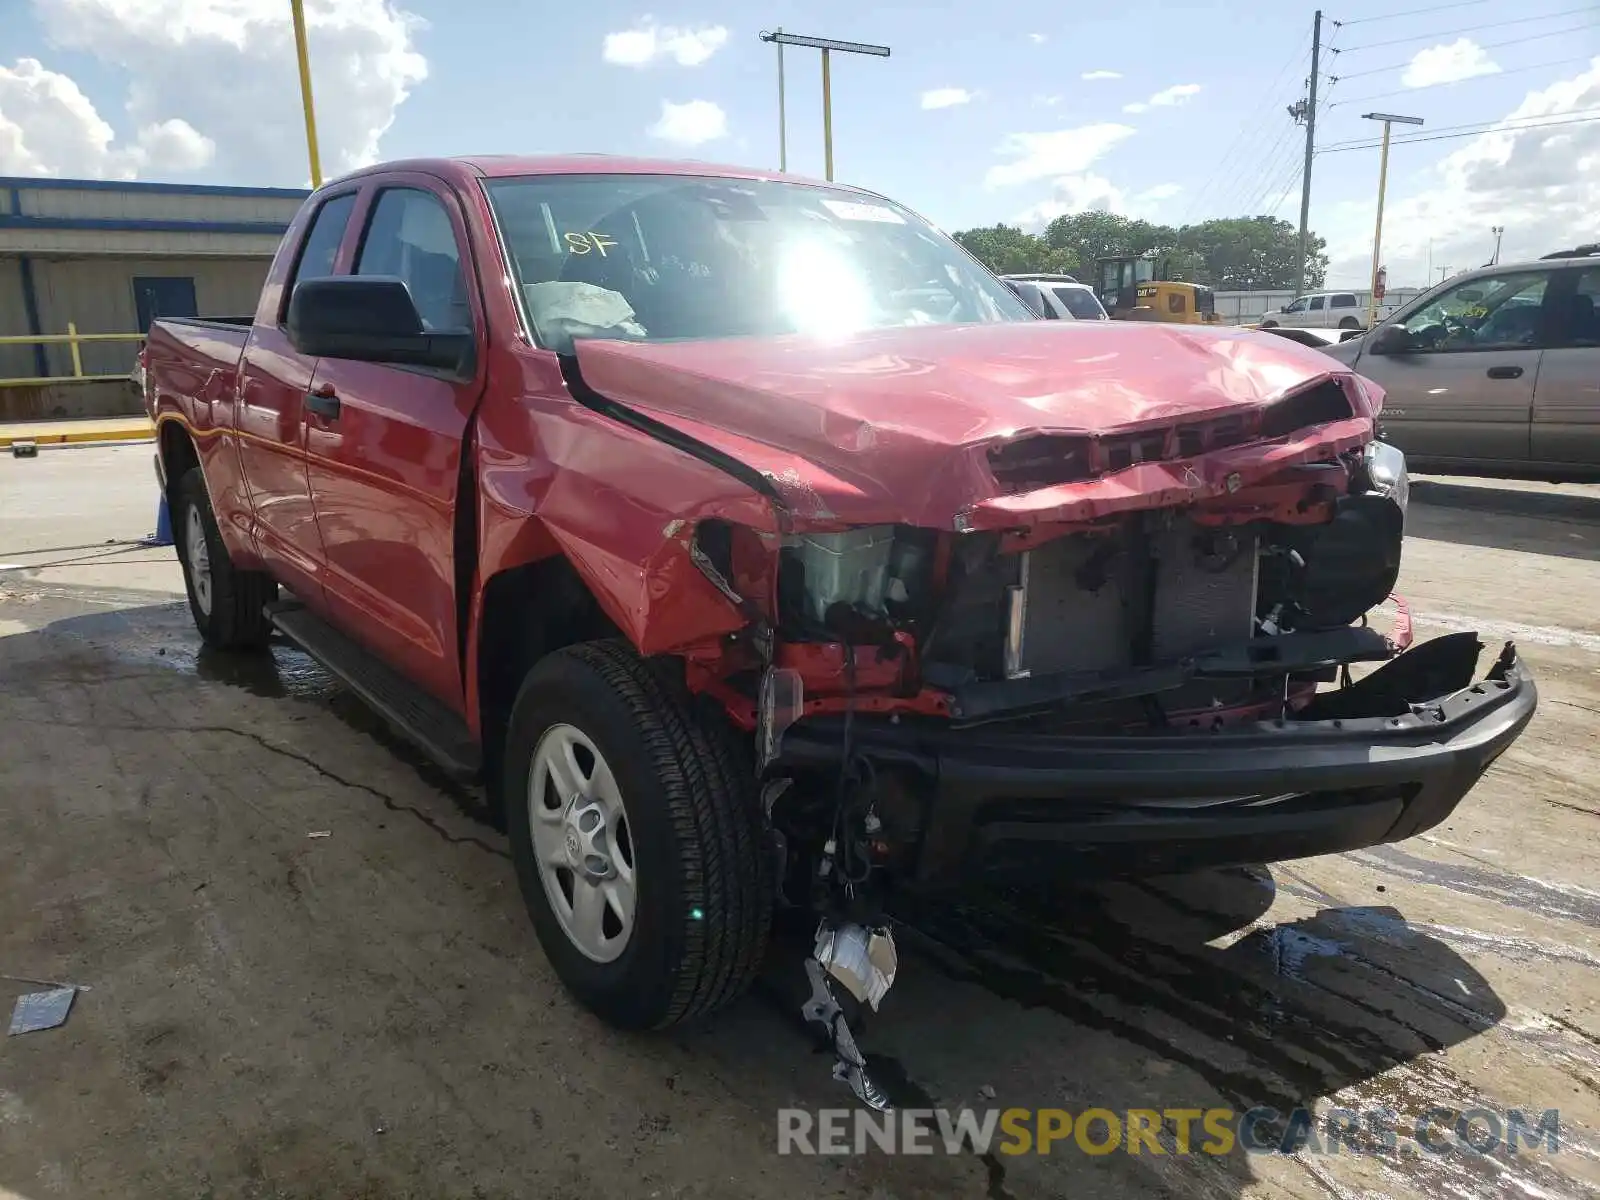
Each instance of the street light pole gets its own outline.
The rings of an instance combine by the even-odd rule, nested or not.
[[[760,32],[760,40],[777,44],[779,48],[780,143],[783,139],[783,103],[782,46],[789,45],[818,49],[821,53],[825,170],[825,178],[831,181],[833,177],[831,78],[830,51],[837,51],[883,57],[890,57],[891,49],[885,46],[787,34],[780,30],[770,32]],[[780,158],[786,170],[786,148],[780,147]]]
[[[780,172],[787,172],[786,123],[786,107],[784,45],[782,42],[776,42],[778,79],[778,119],[780,162]],[[782,34],[781,26],[776,32]]]
[[[307,45],[303,0],[291,0],[291,6],[300,78],[312,188],[319,188],[322,182]]]
[[[1424,119],[1385,113],[1362,114],[1364,119],[1380,120],[1383,124],[1383,130],[1372,267],[1370,281],[1368,325],[1369,330],[1376,325],[1378,304],[1377,291],[1381,260],[1381,240],[1391,128],[1394,123],[1419,126],[1424,124]]]
[[[1504,231],[1504,226],[1494,226],[1490,228],[1495,238],[1495,245],[1493,254],[1490,265],[1498,265],[1501,248],[1501,241]]]

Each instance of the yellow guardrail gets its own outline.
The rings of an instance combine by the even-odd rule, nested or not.
[[[38,386],[51,384],[108,381],[126,381],[129,377],[128,373],[112,374],[84,374],[80,345],[85,342],[140,342],[146,335],[137,333],[78,333],[74,322],[68,322],[66,334],[0,336],[0,346],[13,345],[69,345],[73,371],[71,375],[4,378],[0,376],[0,387]]]

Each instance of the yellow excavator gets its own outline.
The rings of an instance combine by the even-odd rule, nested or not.
[[[1097,294],[1112,319],[1194,324],[1219,324],[1213,290],[1208,286],[1171,279],[1170,259],[1159,259],[1153,255],[1103,257],[1097,261]]]

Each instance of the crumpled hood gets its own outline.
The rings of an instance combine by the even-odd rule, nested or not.
[[[955,515],[999,494],[984,454],[996,442],[1041,432],[1097,436],[1173,425],[1181,421],[1272,401],[1338,375],[1362,418],[1374,416],[1373,401],[1346,369],[1319,352],[1270,335],[1192,326],[1107,322],[1021,322],[881,329],[834,340],[801,337],[729,339],[675,343],[577,342],[576,356],[585,383],[603,396],[712,446],[765,474],[807,517],[845,521],[888,520],[949,528]]]

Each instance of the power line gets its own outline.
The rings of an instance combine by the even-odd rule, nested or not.
[[[1341,22],[1337,21],[1331,22],[1338,28],[1400,18],[1477,5],[1488,2],[1488,0],[1455,0],[1455,2],[1436,5],[1423,8],[1383,14]]]
[[[1600,115],[1516,126],[1492,126],[1460,132],[1392,139],[1392,144],[1406,144],[1482,136],[1499,132],[1518,133],[1528,130],[1535,130],[1591,123],[1600,119]],[[1381,139],[1359,144],[1342,144],[1318,150],[1317,154],[1376,149],[1381,145]]]
[[[1473,122],[1435,128],[1429,131],[1395,136],[1392,141],[1397,144],[1412,140],[1428,140],[1429,133],[1445,133],[1461,130],[1492,132],[1502,129],[1514,131],[1525,126],[1508,124],[1501,120]],[[1548,113],[1532,114],[1504,119],[1517,122],[1542,121],[1551,118],[1583,117],[1600,115],[1600,106],[1597,107]],[[1378,144],[1382,138],[1364,136],[1334,143],[1325,149],[1341,148],[1357,144]]]
[[[1263,114],[1259,112],[1253,122],[1241,124],[1235,136],[1219,160],[1216,168],[1199,190],[1192,194],[1185,208],[1183,224],[1188,224],[1191,216],[1195,215],[1200,208],[1203,200],[1211,194],[1219,180],[1230,178],[1229,166],[1239,151],[1245,147],[1249,136],[1261,127]],[[1269,96],[1276,91],[1288,72],[1309,50],[1310,38],[1305,38],[1300,42],[1287,60],[1282,65],[1265,91]]]
[[[1485,50],[1520,44],[1560,36],[1571,33],[1586,32],[1593,28],[1590,24],[1551,31],[1526,37],[1482,44],[1478,48]],[[1402,69],[1410,65],[1410,60],[1403,62],[1332,77],[1337,80],[1344,80]]]
[[[1493,22],[1441,31],[1432,32],[1348,47],[1334,53],[1349,53],[1411,42],[1441,39],[1459,34],[1554,19],[1592,11],[1592,6],[1586,5],[1573,9],[1539,15]]]
[[[1476,75],[1408,88],[1375,94],[1371,94],[1333,102],[1330,107],[1343,106],[1399,96],[1440,87],[1481,80],[1489,76]],[[1593,55],[1584,55],[1573,58],[1543,62],[1489,73],[1494,77],[1591,61]]]

